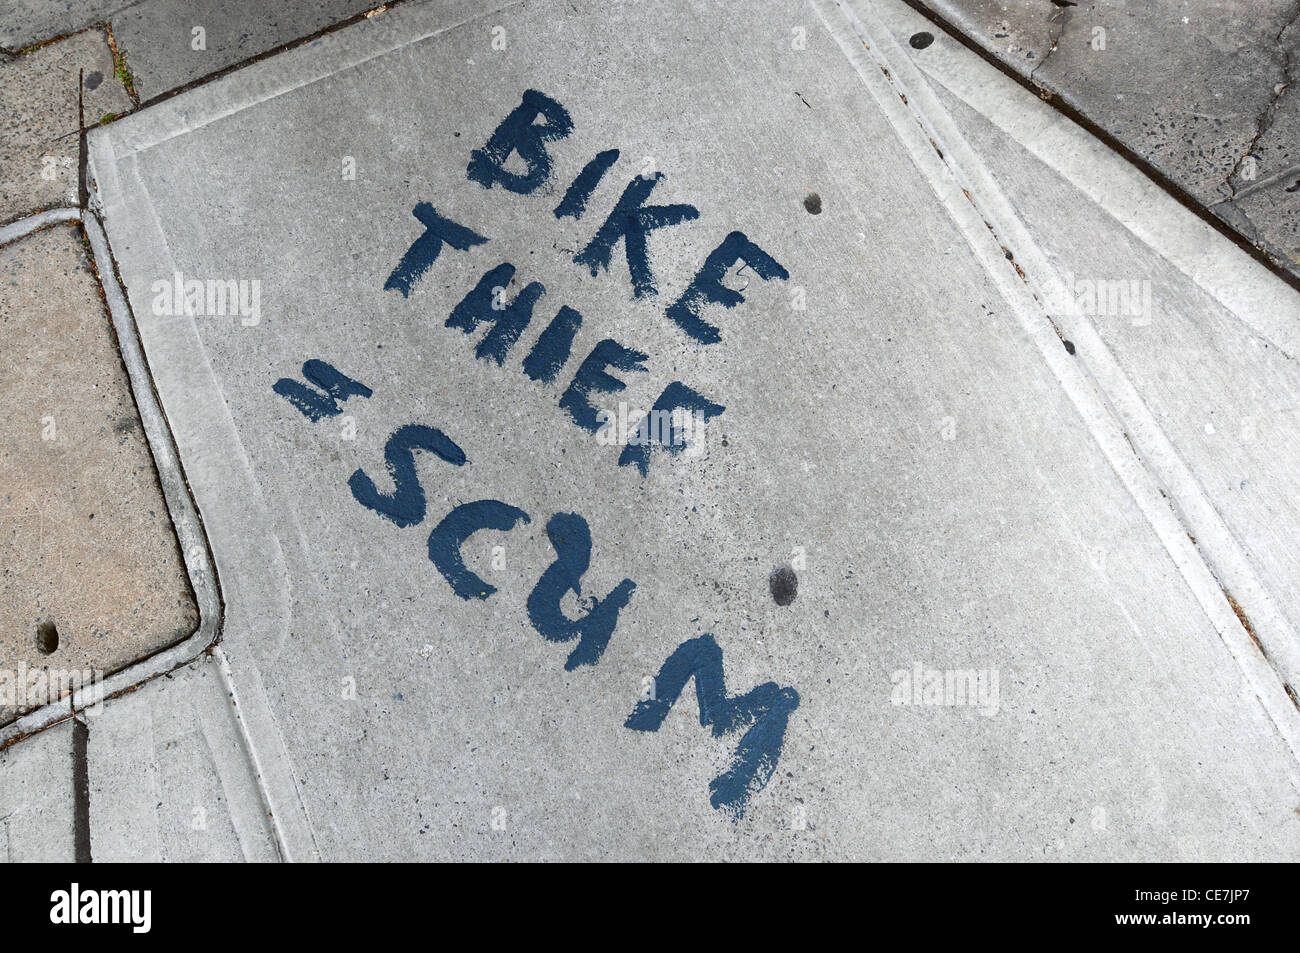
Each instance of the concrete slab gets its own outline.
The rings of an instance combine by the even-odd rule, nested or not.
[[[1234,228],[1300,276],[1295,220],[1298,200],[1284,190],[1298,174],[1294,146],[1300,123],[1300,101],[1296,97],[1293,67],[1300,58],[1300,8],[1291,0],[1194,0],[1166,0],[1137,4],[1116,0],[1064,5],[1048,0],[915,0],[914,6],[933,11],[1024,78],[1073,107]]]
[[[0,687],[0,723],[65,696],[70,686],[93,682],[188,636],[198,625],[198,614],[129,385],[79,226],[52,226],[0,248],[0,360],[6,368],[0,394],[7,409],[0,461],[0,566],[0,670],[8,676]],[[24,688],[27,673],[45,672],[50,680],[42,690]]]
[[[0,0],[0,47],[16,50],[107,21],[109,17],[139,0]]]
[[[89,719],[88,763],[91,847],[95,862],[265,861],[278,859],[271,825],[243,745],[232,700],[211,657],[203,659],[149,682],[136,691],[105,703],[102,714]]]
[[[1293,612],[1300,576],[1281,526],[1295,525],[1300,516],[1293,487],[1292,433],[1300,403],[1300,380],[1291,370],[1300,340],[1300,297],[1234,249],[1230,251],[1171,198],[1143,185],[1120,158],[1041,103],[1015,96],[1015,85],[944,36],[910,57],[936,89],[938,105],[990,175],[979,196],[996,191],[1020,229],[1013,247],[1062,330],[1104,387],[1130,438],[1161,481],[1162,488],[1292,692],[1300,683],[1300,618]],[[894,1],[878,7],[895,36],[906,36],[925,24],[922,17]]]
[[[77,859],[75,832],[76,800],[74,785],[74,761],[73,722],[69,719],[12,747],[0,751],[0,859],[8,862],[68,863]]]
[[[294,858],[860,858],[1293,859],[1300,854],[1297,714],[1076,354],[1070,352],[932,133],[934,119],[899,92],[908,57],[849,6],[760,3],[743,19],[710,4],[639,5],[525,3],[473,18],[410,3],[98,130],[89,138],[94,186],[150,365],[211,540],[226,604],[222,652],[283,856]],[[648,408],[675,380],[704,396],[713,415],[682,453],[612,445],[580,426],[584,409]],[[186,279],[243,283],[245,309],[167,315]],[[653,220],[610,211],[644,191],[666,208]],[[497,500],[493,524],[457,547],[479,500]],[[476,340],[462,330],[498,316],[527,326]],[[746,268],[715,250],[735,230],[748,237]],[[603,252],[598,236],[679,219]],[[621,354],[621,392],[589,366]],[[592,659],[595,624],[618,608],[608,645]],[[537,121],[546,136],[516,152],[508,136]],[[519,303],[540,296],[530,323]]]
[[[43,208],[78,205],[80,144],[79,81],[84,76],[85,87],[81,95],[87,125],[132,108],[125,88],[115,79],[113,58],[104,33],[91,29],[0,64],[0,223],[12,221]]]
[[[268,4],[260,0],[147,0],[121,10],[111,18],[115,38],[127,57],[141,98],[150,99],[281,45],[309,35],[338,22],[383,5],[376,0],[289,0]]]

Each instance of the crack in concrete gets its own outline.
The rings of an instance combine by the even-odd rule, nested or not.
[[[1272,174],[1252,182],[1248,185],[1239,188],[1233,198],[1240,199],[1285,180],[1289,180],[1300,175],[1300,163],[1294,163]],[[1289,192],[1297,191],[1294,187],[1285,189]]]
[[[1077,4],[1071,4],[1067,6],[1058,6],[1048,18],[1049,21],[1059,21],[1059,25],[1051,39],[1051,44],[1043,57],[1028,74],[1029,81],[1034,82],[1037,71],[1047,64],[1052,55],[1058,48],[1065,30],[1072,17],[1073,9]]]
[[[1298,0],[1291,14],[1274,38],[1274,42],[1282,54],[1282,69],[1281,82],[1275,86],[1274,92],[1256,122],[1256,131],[1247,149],[1237,161],[1228,176],[1225,182],[1230,194],[1228,201],[1232,201],[1238,198],[1238,184],[1243,164],[1250,158],[1262,138],[1271,128],[1275,121],[1279,105],[1292,85],[1291,73],[1293,64],[1289,49],[1283,42],[1283,37],[1300,21],[1300,0]]]
[[[87,31],[99,28],[109,28],[111,19],[146,1],[144,0],[132,0],[119,8],[103,13],[104,19],[78,27],[74,27],[28,43],[20,47],[10,47],[0,44],[0,56],[21,57],[42,48]]]

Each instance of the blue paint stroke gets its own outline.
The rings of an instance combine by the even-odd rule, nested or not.
[[[467,459],[463,450],[440,430],[423,425],[409,424],[401,427],[390,436],[385,447],[386,467],[396,487],[391,494],[380,493],[371,478],[360,469],[354,472],[348,482],[353,495],[360,504],[378,513],[401,527],[413,526],[423,521],[426,513],[425,495],[415,469],[414,450],[430,451],[443,460],[456,466],[464,465]]]
[[[599,153],[588,163],[573,181],[559,205],[554,210],[554,215],[558,219],[568,216],[579,220],[585,210],[587,202],[604,175],[618,158],[620,154],[618,149],[611,149]]]
[[[567,111],[556,101],[530,88],[523,93],[522,102],[497,127],[482,150],[473,150],[467,169],[467,177],[489,189],[498,183],[509,191],[523,195],[530,194],[550,178],[551,160],[544,143],[565,138],[573,130],[573,123]],[[512,152],[517,152],[529,171],[524,175],[508,172],[503,165]],[[544,124],[535,123],[540,117],[546,120]]]
[[[545,383],[553,382],[561,367],[569,360],[573,340],[582,322],[581,314],[571,307],[562,306],[556,316],[539,337],[533,348],[522,364],[523,369],[529,378]]]
[[[592,276],[596,276],[601,268],[608,269],[613,247],[621,238],[624,242],[627,260],[635,298],[657,293],[648,257],[646,238],[648,232],[698,218],[699,212],[694,206],[683,204],[644,207],[644,203],[657,183],[664,177],[657,171],[653,176],[638,176],[631,181],[606,220],[585,248],[574,257],[575,263],[588,265]]]
[[[644,361],[648,359],[647,354],[624,346],[609,338],[600,340],[583,362],[559,402],[561,408],[567,410],[578,425],[592,432],[599,431],[602,424],[597,414],[598,408],[591,404],[589,397],[592,392],[609,393],[625,390],[626,383],[604,372],[606,367],[611,367],[626,371],[645,371]]]
[[[445,326],[458,328],[470,335],[481,322],[491,322],[493,327],[476,346],[475,357],[502,365],[508,352],[530,322],[536,302],[546,291],[540,282],[531,282],[508,304],[503,300],[516,268],[508,263],[503,263],[485,274],[475,287],[455,307],[445,322]]]
[[[582,665],[594,665],[599,661],[613,633],[620,612],[627,604],[636,586],[632,580],[624,579],[603,599],[592,599],[585,617],[572,621],[561,611],[560,602],[567,592],[581,596],[581,577],[589,568],[592,543],[588,524],[578,513],[557,513],[548,521],[546,532],[558,558],[545,571],[527,599],[527,609],[532,626],[550,642],[566,642],[577,638],[579,643],[566,660],[565,670],[571,671]]]
[[[725,410],[724,406],[713,402],[680,382],[674,381],[667,386],[639,426],[637,433],[642,437],[635,443],[630,441],[623,449],[618,462],[619,466],[636,465],[643,477],[648,474],[651,452],[657,445],[671,454],[680,453],[686,445],[680,438],[679,428],[671,422],[673,409],[679,409],[702,415],[705,420],[718,416]],[[667,414],[669,423],[666,443],[662,441],[662,429],[653,425],[655,414]]]
[[[399,290],[404,297],[408,297],[415,283],[432,265],[440,253],[444,242],[461,252],[489,240],[465,227],[440,215],[430,203],[422,202],[415,206],[412,215],[425,226],[425,233],[413,243],[385,282],[383,290]]]
[[[510,531],[520,522],[529,523],[530,519],[523,510],[495,500],[486,499],[458,505],[436,526],[429,536],[428,545],[429,558],[451,586],[456,595],[467,600],[476,598],[484,601],[498,590],[469,569],[464,564],[461,550],[466,540],[480,529]]]
[[[701,726],[710,727],[715,738],[738,731],[749,724],[737,747],[728,770],[710,782],[711,804],[735,821],[743,817],[750,798],[767,784],[779,761],[789,716],[799,705],[799,694],[793,689],[768,681],[739,696],[727,696],[722,664],[723,653],[711,634],[684,642],[666,660],[655,680],[655,698],[640,701],[624,726],[636,731],[658,731],[689,679],[694,678]]]
[[[727,287],[721,282],[730,266],[742,261],[751,268],[764,280],[789,278],[789,272],[769,255],[739,231],[732,231],[708,257],[696,276],[679,299],[667,309],[666,315],[675,322],[689,335],[702,343],[715,343],[721,340],[719,329],[700,318],[699,311],[703,304],[720,304],[726,308],[732,308],[746,300],[740,292]]]
[[[338,403],[352,396],[370,397],[374,394],[370,388],[343,374],[330,364],[318,359],[312,359],[305,362],[302,367],[303,376],[318,387],[324,393],[319,393],[306,385],[289,378],[281,378],[272,385],[273,391],[287,400],[313,422],[318,422],[325,417],[338,415],[343,412]]]

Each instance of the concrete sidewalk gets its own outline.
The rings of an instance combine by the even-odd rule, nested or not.
[[[90,855],[95,859],[704,859],[1283,860],[1300,856],[1300,645],[1289,529],[1298,525],[1294,421],[1300,300],[1291,288],[1099,142],[898,1],[756,5],[741,19],[717,4],[476,3],[406,2],[90,131],[85,225],[202,618],[194,635],[109,686],[135,688],[5,749],[0,814],[10,857]],[[44,766],[79,731],[81,754],[65,778]],[[82,818],[81,836],[43,838],[61,817]],[[649,410],[686,412],[638,431]]]
[[[1300,4],[1292,0],[1159,0],[1135,4],[1122,0],[907,0],[911,6],[933,18],[973,48],[984,52],[1030,87],[1097,132],[1194,207],[1207,209],[1208,219],[1241,236],[1300,287],[1300,100],[1295,87],[1300,55]]]

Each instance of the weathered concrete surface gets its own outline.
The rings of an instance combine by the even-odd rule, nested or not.
[[[76,225],[51,226],[0,249],[0,399],[6,408],[0,452],[0,671],[33,670],[110,673],[188,635],[197,625],[197,612],[149,451],[95,277]],[[56,688],[48,700],[36,692],[25,699],[0,697],[0,718],[5,720],[64,694]]]
[[[97,123],[102,116],[128,111],[132,105],[124,87],[115,79],[113,59],[104,34],[91,29],[0,64],[0,223],[9,222],[46,207],[78,205],[79,131],[79,77],[84,74],[85,86],[82,100],[87,125]]]
[[[1074,12],[1072,7],[1061,8],[1047,0],[937,0],[924,4],[940,13],[964,33],[1020,72],[1027,75],[1039,67],[1053,47],[1067,17]]]
[[[147,99],[172,90],[224,68],[381,5],[377,0],[290,0],[266,4],[265,0],[146,0],[114,14],[111,25],[120,48],[125,52],[141,97]]]
[[[0,860],[11,862],[66,863],[76,860],[75,835],[75,798],[73,782],[73,725],[69,719],[0,752]]]
[[[144,685],[140,689],[105,704],[102,713],[89,719],[88,762],[91,848],[95,862],[182,861],[266,861],[278,858],[270,822],[239,734],[234,705],[211,658],[206,657]]]
[[[0,46],[10,50],[16,50],[94,25],[105,22],[109,17],[140,0],[0,0]]]
[[[1300,856],[1294,710],[1196,555],[1150,474],[1099,405],[1085,365],[1069,353],[892,84],[835,4],[760,4],[743,20],[714,4],[620,5],[536,3],[469,20],[409,4],[96,131],[90,139],[96,193],[166,411],[212,541],[227,606],[222,647],[284,855],[294,858],[1288,858]],[[737,735],[710,736],[688,691],[657,733],[623,727],[652,677],[681,643],[713,632],[731,695],[771,679],[800,693],[774,773],[737,822],[709,806],[709,784],[735,752]],[[605,336],[649,355],[618,397],[644,408],[674,379],[725,405],[699,455],[655,453],[646,478],[580,429],[557,404],[579,361]],[[600,664],[565,672],[566,647],[544,642],[524,606],[555,554],[544,527],[555,512],[583,514],[594,543],[583,595],[605,596],[625,577],[638,584]],[[528,88],[553,97],[572,113],[574,133],[548,145],[556,170],[543,191],[522,197],[466,179],[466,165]],[[654,202],[698,204],[698,219],[649,236],[657,295],[633,296],[621,242],[598,276],[573,264],[625,185],[660,169]],[[547,288],[535,318],[502,365],[473,359],[473,341],[443,321],[486,271],[506,260]],[[790,270],[788,281],[728,277],[745,302],[704,312],[723,340],[700,347],[664,317],[719,239],[738,228]],[[347,480],[361,469],[388,493],[382,462],[390,433],[409,422],[440,428],[466,451],[464,467],[416,456],[428,511],[401,528],[355,500]],[[499,590],[484,600],[457,597],[429,559],[429,532],[455,505],[490,497],[525,509],[531,524],[470,539],[465,561]],[[154,285],[179,272],[191,278],[261,282],[259,318],[158,315]],[[441,255],[407,298],[383,285],[422,230],[410,212],[421,201],[490,240]],[[900,704],[899,685],[916,668],[998,672],[1002,693],[987,707]],[[271,388],[323,359],[373,390],[313,423]],[[585,316],[569,361],[553,385],[528,380],[519,365],[561,303]],[[582,218],[557,220],[552,211],[584,163],[611,146],[623,151]],[[773,599],[772,569],[795,563],[795,601]]]
[[[1081,112],[1245,236],[1300,275],[1300,250],[1296,222],[1300,215],[1300,194],[1285,191],[1300,174],[1300,159],[1295,152],[1300,120],[1295,71],[1300,59],[1300,6],[1292,0],[1160,0],[1151,4],[1110,0],[1061,6],[1050,0],[916,0],[915,5],[934,11],[1024,77]]]
[[[1300,686],[1300,569],[1286,528],[1300,524],[1300,502],[1293,477],[1300,463],[1292,446],[1300,404],[1300,381],[1293,356],[1300,347],[1300,296],[1262,273],[1252,284],[1254,299],[1226,287],[1224,264],[1241,278],[1260,270],[1235,251],[1216,247],[1213,235],[1169,198],[1143,194],[1126,181],[1122,160],[1043,104],[1014,95],[1014,84],[943,36],[931,46],[910,56],[934,84],[939,102],[1026,230],[1014,250],[1062,329],[1109,393],[1132,441],[1162,481],[1162,487],[1226,590],[1230,591],[1286,682]],[[923,19],[897,2],[878,6],[895,36],[906,37],[924,25]],[[1186,253],[1198,240],[1210,243],[1203,258]]]

